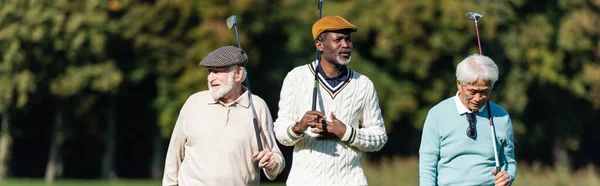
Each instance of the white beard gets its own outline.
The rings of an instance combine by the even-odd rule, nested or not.
[[[217,90],[216,91],[214,87],[209,84],[208,86],[212,96],[215,100],[217,100],[223,97],[229,93],[230,93],[233,88],[234,84],[234,73],[232,72],[229,73],[228,84],[223,86],[221,82],[217,79],[216,81],[218,82],[215,82],[221,85],[221,87]]]
[[[336,56],[336,61],[337,59],[338,64],[342,65],[346,65],[350,63],[348,62],[350,62],[352,57],[350,55],[346,60],[342,60],[339,54]]]

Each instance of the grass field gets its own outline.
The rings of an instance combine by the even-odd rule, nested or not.
[[[558,163],[554,168],[540,166],[539,164],[527,165],[523,163],[518,166],[517,178],[513,185],[535,186],[539,185],[550,186],[564,186],[568,185],[587,186],[596,186],[600,185],[600,177],[599,170],[592,166],[576,171],[570,170],[567,163]],[[388,186],[405,185],[407,186],[418,185],[418,158],[397,158],[385,160],[378,164],[363,163],[364,169],[369,185],[378,186]],[[93,180],[58,180],[51,186],[160,186],[160,181],[140,180],[115,180],[111,181]],[[0,182],[0,186],[47,186],[42,179],[11,179]],[[284,183],[275,183],[267,181],[263,181],[260,186],[284,186]]]
[[[44,179],[9,179],[4,181],[0,181],[0,186],[161,186],[160,181],[148,180],[114,180],[110,181],[96,180],[56,180],[53,184],[49,185],[45,184]],[[283,186],[286,184],[282,183],[262,182],[261,186]]]
[[[517,172],[517,177],[513,185],[520,186],[577,186],[600,186],[600,177],[599,170],[593,166],[589,166],[582,170],[574,171],[568,168],[568,164],[557,162],[555,168],[545,167],[538,164],[529,165],[522,163],[518,165]],[[378,164],[363,164],[369,185],[380,186],[407,185],[407,186],[418,185],[418,159],[414,157],[412,158],[400,158],[385,160]]]
[[[161,185],[160,181],[144,180],[115,180],[111,181],[93,180],[59,180],[54,183],[47,186],[159,186]],[[0,182],[0,186],[46,186],[43,179],[11,179]],[[284,186],[284,183],[274,183],[264,182],[260,185],[269,186]]]

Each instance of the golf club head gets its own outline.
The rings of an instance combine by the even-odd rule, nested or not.
[[[226,21],[228,29],[232,29],[237,23],[236,16],[234,15],[231,16],[226,19]]]
[[[483,18],[483,15],[479,13],[475,12],[467,12],[465,15],[466,18],[470,20],[475,20],[475,21],[481,18],[482,16]]]

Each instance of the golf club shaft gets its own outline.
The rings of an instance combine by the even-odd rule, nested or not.
[[[322,6],[323,0],[319,0],[318,5],[319,14],[318,21],[322,16]],[[318,61],[319,57],[319,52],[317,48],[316,50],[316,58]]]
[[[496,167],[495,168],[497,174],[501,171],[501,167],[499,161],[497,147],[496,143],[496,139],[493,122],[493,116],[491,110],[490,101],[488,100],[486,104],[488,108],[488,114],[490,125],[490,130],[492,135],[492,139],[494,155]],[[477,17],[473,17],[474,22],[476,30],[477,41],[478,45],[479,54],[482,55],[482,51],[479,32],[478,26]]]
[[[260,132],[260,128],[258,124],[257,115],[254,106],[252,98],[252,94],[250,85],[249,81],[249,77],[250,76],[246,75],[245,81],[247,88],[249,101],[250,105],[253,115],[253,121],[258,149],[259,152],[263,150],[262,139],[261,141]],[[237,26],[237,22],[235,22],[233,26],[235,30],[237,42],[240,49],[242,49],[238,32]]]
[[[478,44],[479,54],[482,55],[482,50],[480,42],[480,39],[478,27],[477,21],[476,19],[474,20],[475,24],[476,32]]]
[[[493,145],[495,158],[496,168],[497,173],[501,172],[500,171],[500,167],[501,169],[499,162],[498,156],[497,154],[497,150],[496,141],[494,140],[492,141]],[[490,128],[493,140],[494,139],[496,139],[495,134],[494,128],[492,122],[490,122]]]
[[[486,103],[489,117],[490,129],[492,135],[492,139],[494,154],[495,161],[496,167],[495,166],[496,172],[497,173],[499,173],[501,169],[499,162],[498,153],[497,149],[495,132],[493,122],[493,117],[489,100]]]
[[[252,96],[252,92],[251,92],[249,80],[248,75],[246,75],[245,83],[246,83],[248,93],[249,97],[249,101],[252,109],[251,109],[253,113],[253,122],[255,130],[255,134],[257,139],[258,150],[259,152],[263,150],[262,140],[261,140],[258,122],[257,120],[257,116],[253,103]]]
[[[320,57],[318,49],[316,49],[316,60],[317,62],[315,70],[315,76],[313,90],[312,108],[310,108],[314,111],[316,111],[317,94],[318,86],[318,68],[320,60]],[[318,20],[320,20],[322,16],[323,0],[319,0],[318,4],[319,14]]]
[[[237,23],[235,23],[234,27],[236,35],[237,42],[238,44],[238,48],[242,49],[239,36],[237,27]]]

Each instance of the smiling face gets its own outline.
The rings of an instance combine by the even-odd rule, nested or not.
[[[210,91],[213,98],[221,100],[227,103],[229,100],[233,99],[233,100],[237,99],[233,93],[234,88],[239,87],[241,82],[240,80],[242,76],[243,70],[238,67],[224,67],[220,68],[207,68],[208,72],[208,87]]]
[[[326,33],[326,37],[325,37],[324,41],[317,41],[316,44],[317,49],[321,52],[322,59],[328,62],[339,65],[347,65],[351,59],[351,55],[353,47],[350,31],[341,31],[337,32],[330,32]]]
[[[463,85],[457,80],[457,85],[459,92],[459,97],[464,106],[470,110],[473,111],[481,109],[486,103],[492,90],[493,86],[491,81],[483,79],[477,79],[475,82]]]

